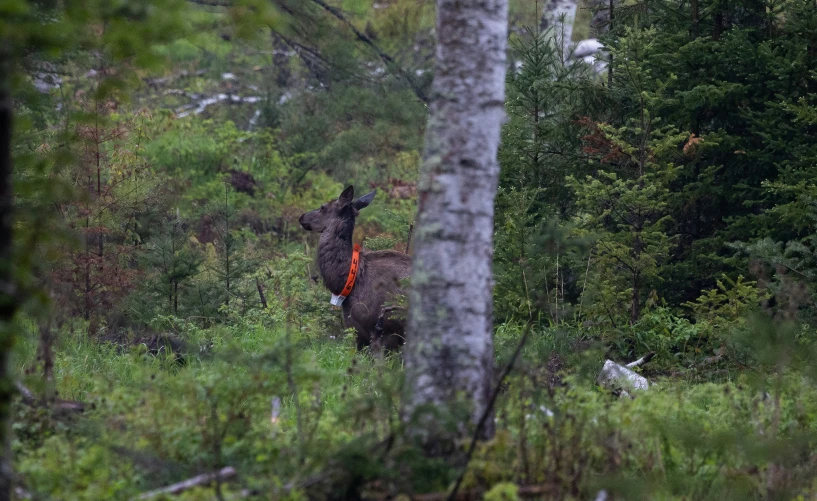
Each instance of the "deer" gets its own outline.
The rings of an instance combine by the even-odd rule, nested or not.
[[[319,208],[303,214],[299,217],[299,223],[304,230],[320,234],[317,255],[317,266],[324,284],[332,295],[332,305],[341,305],[344,328],[355,328],[357,349],[383,347],[390,352],[396,350],[404,343],[405,315],[400,313],[401,308],[393,304],[394,300],[405,292],[401,281],[409,277],[411,269],[411,258],[406,254],[391,250],[368,251],[353,243],[353,233],[358,212],[370,205],[376,194],[375,190],[355,200],[353,186],[349,186],[334,200],[322,204]]]

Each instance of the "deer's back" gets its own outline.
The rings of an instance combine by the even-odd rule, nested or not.
[[[382,250],[380,251],[365,252],[362,257],[365,263],[366,268],[371,271],[371,275],[387,277],[391,279],[401,280],[410,276],[411,268],[411,257],[403,253],[391,250]]]

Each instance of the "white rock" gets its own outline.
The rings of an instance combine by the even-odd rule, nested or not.
[[[602,385],[609,388],[619,387],[629,390],[646,390],[649,386],[648,380],[626,367],[616,363],[610,360],[606,360],[597,381]]]

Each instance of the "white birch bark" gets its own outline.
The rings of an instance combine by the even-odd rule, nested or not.
[[[418,214],[416,226],[405,359],[407,391],[404,401],[404,415],[408,418],[423,407],[434,406],[444,412],[457,402],[468,405],[473,425],[482,417],[491,395],[493,366],[492,319],[492,248],[494,201],[499,171],[497,156],[501,123],[504,118],[504,89],[506,69],[507,0],[437,0],[437,45],[435,71],[425,141],[425,149],[418,187]],[[482,436],[493,435],[493,419],[488,419]]]

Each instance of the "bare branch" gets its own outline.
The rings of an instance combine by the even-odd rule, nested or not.
[[[378,45],[365,34],[356,28],[343,14],[339,9],[328,4],[322,0],[310,0],[314,3],[318,5],[335,17],[348,27],[355,35],[357,39],[372,49],[388,67],[394,68],[399,75],[404,79],[418,98],[427,105],[429,101],[425,94],[416,84],[408,73],[401,67],[396,62],[393,57],[381,50]]]
[[[237,475],[236,470],[232,467],[226,467],[216,472],[203,474],[169,486],[145,493],[140,495],[137,499],[141,500],[145,500],[157,497],[163,494],[177,495],[187,490],[197,487],[209,485],[215,481],[223,481],[232,479]]]
[[[256,283],[257,291],[258,291],[261,303],[264,309],[268,308],[267,302],[262,285],[259,278],[256,278]]]
[[[342,22],[347,28],[351,30],[359,41],[371,48],[386,65],[387,67],[391,67],[409,86],[414,93],[423,103],[428,104],[428,98],[422,90],[414,81],[410,74],[397,63],[392,56],[383,51],[371,38],[361,31],[345,17],[341,10],[328,4],[322,0],[310,0]],[[187,0],[188,2],[211,7],[228,7],[232,5],[229,0]],[[276,5],[286,11],[291,15],[294,15],[291,9],[286,8],[286,6],[276,2]],[[321,59],[314,51],[309,51],[312,55]],[[307,47],[301,46],[302,50]]]
[[[16,388],[20,394],[24,403],[31,405],[37,400],[34,395],[23,383],[18,380],[15,383]]]
[[[651,351],[641,358],[633,362],[626,364],[626,368],[632,368],[640,366],[645,364],[651,360],[655,356],[655,352]]]
[[[211,7],[229,7],[233,4],[227,0],[222,1],[220,0],[187,0],[188,2],[200,5]]]

